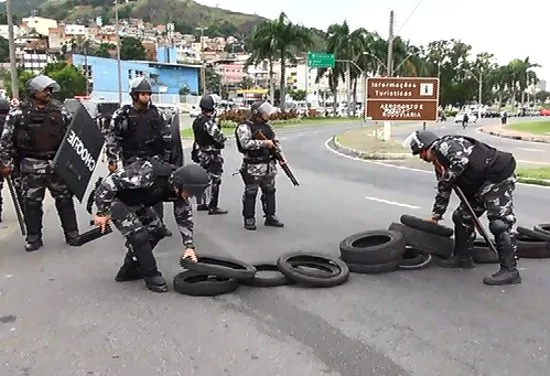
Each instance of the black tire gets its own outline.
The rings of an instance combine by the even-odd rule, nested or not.
[[[243,279],[239,280],[239,284],[255,287],[275,287],[293,284],[294,282],[290,280],[281,273],[275,262],[259,262],[253,264],[257,271],[257,272],[253,278]],[[260,275],[263,273],[257,273],[264,271],[270,271],[279,273],[279,275],[268,277],[264,277]]]
[[[440,236],[445,237],[451,237],[455,231],[452,228],[438,224],[428,222],[421,218],[409,215],[402,215],[400,218],[400,222],[405,225],[419,230],[427,232],[431,234]]]
[[[408,247],[406,251],[403,259],[399,265],[398,264],[398,269],[405,270],[419,270],[424,269],[430,266],[432,261],[432,255],[425,251],[416,248]]]
[[[539,224],[534,226],[533,229],[535,231],[539,232],[546,233],[550,234],[550,224],[549,224],[543,223],[545,224]]]
[[[545,241],[538,240],[518,233],[517,238],[518,242],[517,251],[518,256],[522,258],[532,258],[536,259],[543,258],[550,258],[550,243]]]
[[[399,232],[387,230],[375,230],[358,233],[350,236],[344,239],[339,245],[341,258],[344,262],[349,263],[368,265],[375,265],[397,260],[401,260],[404,253],[406,244],[403,234]]]
[[[378,274],[390,272],[397,270],[398,267],[402,260],[398,259],[399,260],[394,260],[380,264],[370,265],[347,263],[350,271],[354,273],[361,274]]]
[[[524,236],[535,239],[547,242],[550,242],[550,233],[547,233],[539,231],[532,230],[518,225],[517,229],[517,233]]]
[[[389,226],[389,230],[398,231],[403,233],[406,243],[406,245],[423,250],[433,255],[435,255],[445,259],[449,258],[453,254],[454,248],[454,240],[450,238],[436,235],[407,226],[403,224],[394,222]]]
[[[180,264],[183,268],[195,271],[202,274],[209,275],[214,275],[220,277],[239,279],[251,278],[255,276],[256,270],[253,266],[238,260],[232,258],[219,256],[207,256],[199,255],[196,263],[188,259],[180,258]]]
[[[346,282],[349,278],[350,272],[348,266],[341,260],[329,256],[316,253],[292,252],[280,256],[277,261],[277,266],[281,273],[287,277],[291,281],[311,287],[332,287],[340,285]],[[341,272],[337,275],[329,278],[314,276],[308,273],[305,273],[296,267],[302,263],[307,264],[313,262],[326,263],[339,268]]]
[[[475,263],[484,264],[498,264],[499,262],[498,255],[493,251],[489,247],[485,240],[474,240],[474,246],[472,250],[472,257]]]
[[[324,262],[309,261],[305,262],[299,262],[297,263],[292,260],[288,262],[294,267],[300,270],[302,274],[320,278],[332,278],[340,274],[340,268],[337,266],[330,263]]]
[[[175,276],[173,282],[174,290],[181,294],[193,296],[215,296],[235,291],[238,287],[239,283],[236,279],[225,278],[201,274],[191,270],[187,270],[179,273]]]

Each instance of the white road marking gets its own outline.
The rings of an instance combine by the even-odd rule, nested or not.
[[[399,202],[391,201],[379,198],[369,196],[365,196],[365,199],[372,201],[374,201],[387,204],[392,205],[403,207],[411,209],[420,209],[420,207],[412,205],[400,203]]]
[[[365,163],[376,165],[386,168],[392,168],[410,171],[417,172],[421,173],[434,174],[433,171],[430,171],[413,168],[401,166],[394,165],[386,163],[376,161],[368,160],[356,157],[352,157],[333,149],[329,145],[330,141],[332,141],[332,137],[325,142],[325,148],[329,151],[342,157],[353,160],[358,161]],[[532,188],[549,190],[550,188],[549,186],[544,186],[531,184],[521,183],[516,183],[527,188]]]
[[[545,152],[544,150],[529,148],[517,148],[520,150],[535,152]]]
[[[550,162],[539,162],[535,161],[521,160],[517,160],[517,162],[530,164],[541,165],[550,165]]]

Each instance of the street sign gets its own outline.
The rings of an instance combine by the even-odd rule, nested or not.
[[[439,96],[439,79],[432,77],[367,77],[366,117],[373,119],[371,120],[386,121],[436,121],[438,112]]]
[[[307,63],[308,67],[313,68],[334,68],[335,64],[335,58],[334,54],[312,52],[308,52]]]

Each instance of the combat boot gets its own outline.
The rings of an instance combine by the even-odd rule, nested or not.
[[[285,226],[275,215],[276,204],[275,193],[275,188],[267,189],[262,195],[261,200],[265,218],[264,225],[267,226],[281,228]]]
[[[35,251],[43,247],[42,234],[42,218],[43,214],[42,207],[42,203],[37,201],[25,200],[24,203],[24,214],[25,212],[24,219],[27,233],[25,245],[24,247],[27,252]]]
[[[133,256],[135,256],[142,276],[148,289],[154,292],[168,292],[168,287],[162,275],[158,270],[156,261],[153,254],[150,242],[150,233],[143,229],[130,234],[127,239],[128,243],[130,244],[133,251]]]
[[[173,234],[164,224],[161,229],[162,233],[164,237],[169,237],[173,236]]]
[[[71,246],[78,246],[77,240],[79,235],[75,209],[74,206],[74,201],[71,199],[59,199],[55,201],[56,209],[61,222],[65,237],[66,243]]]
[[[496,286],[514,284],[520,284],[522,281],[520,274],[517,268],[516,249],[517,251],[517,241],[514,235],[507,232],[499,234],[497,241],[497,249],[499,256],[500,269],[495,273],[483,279],[484,284],[489,285]]]
[[[257,230],[256,221],[254,217],[244,218],[244,219],[244,228],[248,230],[254,231]]]
[[[243,197],[243,205],[242,214],[244,218],[244,227],[245,229],[253,231],[257,229],[255,217],[255,211],[257,191],[253,190],[245,190]]]
[[[160,273],[158,274],[160,275],[148,276],[143,277],[144,280],[148,289],[154,292],[162,293],[168,291],[168,286],[166,282]]]
[[[211,215],[223,215],[228,213],[229,212],[218,207],[219,199],[219,186],[218,184],[211,186],[211,198],[208,207],[208,214]]]
[[[116,282],[132,281],[142,279],[141,275],[137,261],[133,259],[132,251],[127,251],[123,264],[115,277]]]
[[[469,237],[464,227],[460,225],[455,225],[455,238],[453,255],[448,259],[440,261],[440,267],[445,268],[452,268],[471,269],[476,266],[472,257],[472,251],[475,239],[474,234]]]

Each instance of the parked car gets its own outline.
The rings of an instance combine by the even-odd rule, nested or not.
[[[463,122],[464,116],[467,113],[463,111],[457,113],[454,119],[454,122],[458,124]],[[473,113],[469,112],[468,114],[467,112],[468,118],[468,122],[471,123],[476,123],[477,119],[477,116]]]

